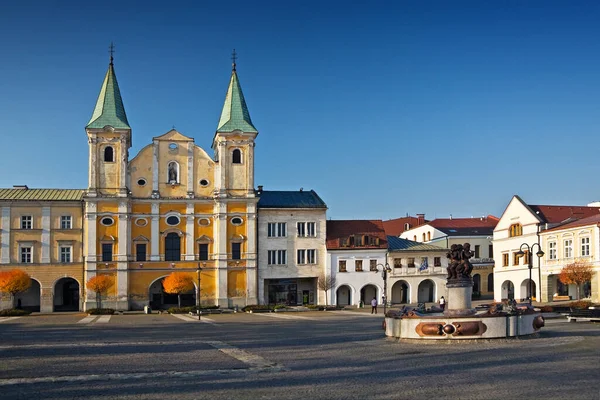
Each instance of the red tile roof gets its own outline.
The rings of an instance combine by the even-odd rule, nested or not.
[[[600,225],[600,213],[594,215],[564,224],[558,226],[551,229],[545,230],[544,232],[552,231],[556,231],[560,230],[586,226],[595,225]]]
[[[340,239],[355,235],[366,235],[372,237],[379,238],[379,245],[351,247],[343,247],[343,249],[387,249],[388,246],[385,231],[381,220],[328,220],[326,225],[327,233],[326,245],[327,249],[340,249]]]
[[[459,218],[437,219],[431,221],[427,224],[437,229],[446,228],[495,228],[499,220],[500,219],[492,215],[488,215],[487,217],[467,218]]]
[[[387,235],[392,236],[400,236],[405,230],[405,224],[409,224],[408,230],[428,222],[429,221],[422,218],[420,218],[409,216],[400,218],[383,221],[383,226]]]
[[[578,206],[559,206],[537,205],[528,205],[535,214],[545,223],[553,224],[558,223],[569,222],[569,219],[574,220],[585,218],[600,213],[600,208],[596,207]]]

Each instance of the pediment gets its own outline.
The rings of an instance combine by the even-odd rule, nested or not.
[[[146,237],[142,235],[139,235],[133,239],[133,242],[149,242],[150,240]]]
[[[152,138],[154,139],[152,140],[165,141],[178,141],[193,142],[194,140],[193,138],[185,136],[176,130],[174,129],[173,129],[160,136]]]
[[[213,239],[206,235],[202,235],[196,239],[196,242],[207,243],[212,243],[213,241]]]

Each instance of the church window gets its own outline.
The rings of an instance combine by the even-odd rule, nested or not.
[[[235,217],[231,219],[231,223],[234,225],[241,225],[243,222],[242,218],[238,217]]]
[[[113,225],[114,221],[111,217],[105,217],[101,219],[101,224],[106,226],[110,226]]]
[[[109,146],[107,146],[104,150],[104,161],[107,162],[114,162],[114,151],[113,147]]]
[[[102,261],[105,262],[112,261],[113,251],[113,244],[111,243],[103,243],[102,246]]]
[[[198,220],[198,224],[202,226],[209,226],[210,224],[210,219],[206,218],[201,218]]]
[[[209,181],[207,179],[203,179],[199,181],[199,184],[204,187],[208,186],[209,185]]]
[[[146,243],[136,243],[136,261],[146,261],[147,257],[146,255],[147,253],[147,247]]]
[[[180,261],[181,253],[181,239],[177,233],[172,232],[167,234],[165,238],[165,261]]]
[[[241,258],[241,243],[231,243],[231,247],[232,251],[231,256],[233,260],[240,260]]]
[[[232,153],[232,163],[237,164],[241,164],[241,155],[242,157],[241,150],[239,149],[234,149]]]
[[[207,243],[200,243],[199,246],[199,260],[204,261],[208,260],[209,258],[209,244]]]
[[[145,186],[147,182],[146,179],[142,178],[140,178],[139,180],[138,178],[137,184],[140,186]]]
[[[172,215],[173,216],[168,216],[166,219],[166,223],[171,226],[174,226],[179,225],[180,221],[179,217]]]
[[[168,183],[172,184],[179,183],[179,166],[177,162],[173,161],[168,164]]]
[[[170,143],[169,145],[169,149],[172,150],[177,150],[178,146],[176,143]]]
[[[138,218],[137,220],[136,218],[135,224],[138,226],[146,226],[147,224],[147,220],[144,218]]]

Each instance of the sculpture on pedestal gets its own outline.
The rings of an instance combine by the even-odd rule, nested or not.
[[[450,250],[447,254],[447,256],[450,260],[447,269],[448,274],[447,281],[461,279],[470,279],[473,267],[469,260],[474,255],[472,251],[470,251],[470,243],[465,243],[464,245],[458,244],[453,244]]]

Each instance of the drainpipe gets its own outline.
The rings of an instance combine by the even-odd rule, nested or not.
[[[537,302],[541,302],[542,298],[542,284],[541,263],[541,258],[538,257],[538,286],[536,291],[539,291],[539,297],[538,299],[536,295]],[[538,224],[536,228],[537,232],[536,233],[537,237],[538,249],[542,250],[541,249],[540,238],[539,232],[540,234],[540,225]],[[533,257],[533,253],[528,256]]]

